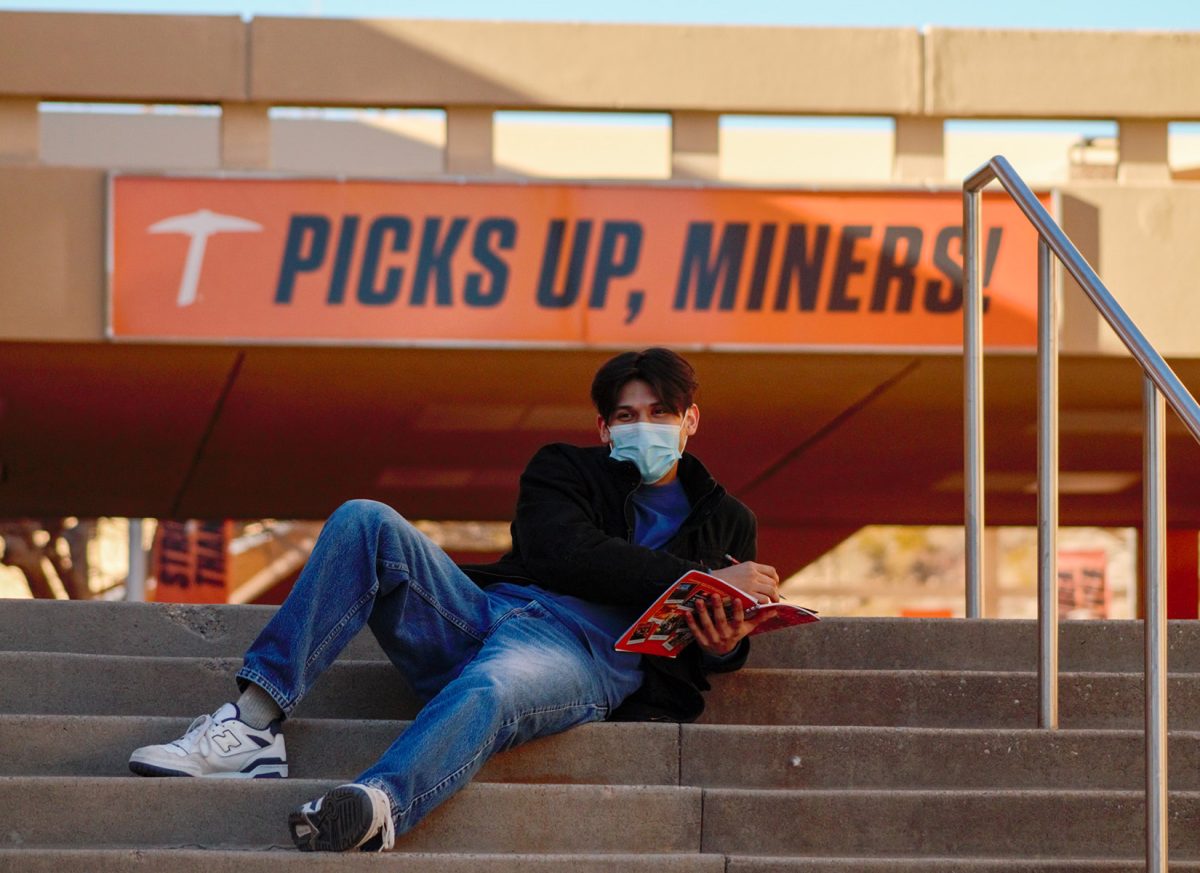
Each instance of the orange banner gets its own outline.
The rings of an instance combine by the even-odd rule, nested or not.
[[[944,347],[962,344],[961,196],[954,192],[824,192],[625,185],[377,182],[318,180],[179,178],[115,175],[112,180],[110,243],[110,335],[120,338],[366,342],[463,342],[635,346],[651,344],[819,347]],[[984,204],[985,340],[990,347],[1035,346],[1036,234],[1005,194],[988,194]]]
[[[228,598],[228,546],[233,534],[232,523],[227,521],[204,522],[194,521],[181,522],[165,520],[158,523],[154,541],[152,574],[156,581],[154,600],[161,602],[202,603],[226,603]]]

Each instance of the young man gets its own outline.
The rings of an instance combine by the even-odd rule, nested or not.
[[[536,454],[521,477],[510,552],[494,565],[461,568],[385,504],[362,500],[347,502],[329,518],[292,593],[250,648],[237,678],[242,697],[197,720],[179,740],[134,751],[130,769],[146,776],[278,777],[288,775],[281,725],[319,675],[365,624],[426,704],[412,723],[370,769],[289,815],[292,840],[304,851],[382,850],[473,777],[489,756],[500,750],[586,722],[609,719],[691,721],[702,712],[706,673],[740,668],[749,652],[746,636],[765,615],[747,621],[739,605],[730,620],[717,602],[688,621],[698,640],[676,659],[642,658],[612,648],[619,635],[674,580],[690,569],[705,568],[766,602],[778,601],[776,570],[755,562],[755,521],[751,511],[724,491],[684,447],[699,425],[694,369],[673,351],[659,348],[614,357],[597,371],[591,390],[602,447],[550,444]]]

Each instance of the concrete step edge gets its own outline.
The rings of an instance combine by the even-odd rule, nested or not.
[[[986,738],[990,737],[1043,738],[1051,739],[1064,736],[1075,738],[1141,738],[1143,730],[1128,728],[1066,728],[1055,730],[1033,727],[969,727],[794,724],[790,725],[762,724],[721,724],[638,722],[613,721],[584,726],[571,731],[594,729],[601,725],[605,730],[630,731],[640,728],[695,734],[708,734],[881,736],[902,735],[925,736],[933,739],[941,736]],[[148,723],[168,730],[177,725],[187,726],[189,720],[186,716],[126,714],[78,714],[0,713],[0,726],[21,721],[44,722],[48,727],[57,722],[67,721],[100,726],[131,722]],[[286,720],[284,729],[320,726],[352,731],[356,726],[393,728],[398,732],[411,722],[405,719],[354,718],[303,716]],[[1169,737],[1200,741],[1200,729],[1171,729]]]
[[[767,677],[816,675],[827,676],[884,677],[901,675],[922,678],[945,677],[968,677],[974,680],[993,678],[1028,678],[1037,676],[1036,670],[930,669],[897,668],[813,667],[746,667],[730,675]],[[15,650],[0,650],[0,663],[34,659],[41,661],[49,659],[70,663],[139,664],[217,664],[227,667],[238,665],[243,661],[241,656],[183,655],[99,654]],[[1123,678],[1141,680],[1145,673],[1138,671],[1075,671],[1061,670],[1058,676],[1065,681]],[[337,665],[344,668],[381,669],[388,662],[374,659],[339,659]],[[1168,678],[1200,678],[1200,672],[1169,672]]]
[[[337,785],[337,780],[250,780],[66,778],[0,777],[0,805],[8,810],[1,836],[10,846],[54,848],[131,848],[292,849],[286,825],[288,812]],[[520,785],[473,783],[436,809],[412,831],[397,839],[398,851],[482,853],[675,854],[698,851],[701,841],[701,789],[670,786]]]
[[[595,793],[650,792],[665,795],[677,793],[681,796],[701,793],[714,796],[764,796],[783,800],[790,796],[813,799],[832,798],[871,799],[878,797],[946,797],[1045,799],[1142,799],[1145,790],[1096,788],[1074,789],[1040,788],[833,788],[777,789],[691,786],[687,785],[607,785],[543,783],[476,783],[471,787],[490,792],[502,792],[517,796],[523,791],[542,789],[567,793]],[[320,794],[339,784],[336,779],[240,780],[218,779],[155,779],[131,775],[125,776],[0,776],[0,788],[19,786],[33,791],[40,787],[74,787],[81,793],[142,784],[169,785],[184,792],[198,785],[211,792],[235,792],[260,787],[264,789],[284,783],[292,787]],[[1200,801],[1200,790],[1170,791],[1171,798]]]
[[[491,758],[477,778],[490,782],[630,785],[635,784],[679,784],[679,726],[673,724],[600,722],[534,741]],[[0,747],[20,749],[20,755],[0,755],[0,775],[129,777],[128,759],[131,752],[140,746],[167,742],[183,734],[191,720],[185,717],[9,715],[0,715]],[[291,776],[301,778],[335,778],[346,782],[373,764],[410,722],[397,720],[299,719],[284,724]]]
[[[1076,871],[1104,871],[1108,873],[1145,873],[1145,860],[1140,858],[1084,857],[1057,858],[980,856],[972,857],[875,856],[819,856],[783,858],[774,856],[728,855],[727,873],[805,873],[829,870],[862,871],[879,871],[889,873],[923,873],[927,871],[970,871],[974,873],[1064,873]],[[1171,860],[1170,870],[1200,870],[1200,860]]]
[[[638,873],[725,873],[724,855],[691,853],[663,854],[464,853],[392,852],[383,856],[351,854],[313,855],[292,850],[114,849],[0,849],[0,868],[40,873],[124,873],[128,871],[202,871],[206,873],[255,873],[259,871],[302,870],[306,873],[335,873],[360,867],[404,873],[470,873],[479,869],[492,873],[523,873],[527,871],[570,871],[574,873],[610,873],[614,870]]]

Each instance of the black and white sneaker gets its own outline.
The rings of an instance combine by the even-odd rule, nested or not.
[[[285,745],[278,721],[261,730],[252,727],[241,720],[236,704],[226,703],[212,714],[197,717],[181,738],[165,744],[142,747],[132,753],[129,763],[131,771],[142,776],[179,776],[233,778],[282,778],[288,775]]]
[[[323,796],[305,804],[290,814],[288,822],[293,841],[301,851],[328,851],[341,852],[354,850],[379,852],[389,850],[394,846],[395,834],[389,798],[381,789],[359,784],[346,784],[332,790]]]

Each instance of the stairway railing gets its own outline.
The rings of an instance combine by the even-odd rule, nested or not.
[[[1058,614],[1057,591],[1058,465],[1058,335],[1053,253],[1076,281],[1142,368],[1144,417],[1143,470],[1143,533],[1145,616],[1146,870],[1167,873],[1167,789],[1165,561],[1165,400],[1200,443],[1200,406],[1102,283],[1085,259],[1005,158],[996,156],[965,178],[963,185],[964,231],[964,273],[966,612],[968,619],[981,617],[982,532],[984,525],[983,479],[982,284],[980,242],[981,190],[993,180],[999,181],[1038,232],[1038,532],[1039,726],[1050,729],[1058,728]]]

